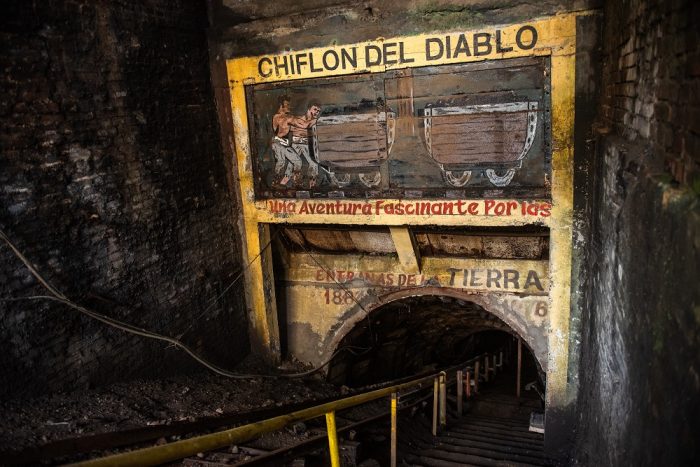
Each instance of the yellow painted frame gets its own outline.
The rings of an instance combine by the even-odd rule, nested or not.
[[[278,327],[271,268],[257,260],[269,240],[269,223],[320,223],[381,225],[386,226],[413,225],[439,225],[510,226],[538,223],[550,227],[550,305],[549,354],[546,403],[548,407],[566,405],[569,341],[570,292],[572,255],[574,109],[575,86],[576,14],[564,14],[523,23],[483,28],[489,31],[500,29],[503,39],[503,47],[513,46],[516,31],[525,24],[534,26],[539,33],[535,49],[521,50],[515,47],[509,52],[492,51],[486,55],[426,62],[424,52],[425,38],[451,36],[454,44],[461,31],[387,39],[283,53],[278,55],[305,52],[320,54],[331,49],[339,52],[342,47],[374,45],[380,46],[387,41],[399,40],[404,43],[406,55],[415,61],[405,64],[369,66],[358,56],[358,67],[346,70],[309,72],[294,75],[261,77],[258,73],[258,61],[265,56],[235,58],[227,61],[237,162],[245,230],[245,260],[251,265],[246,274],[246,288],[253,330],[253,338],[273,361],[278,358]],[[551,56],[552,163],[551,217],[535,219],[517,214],[508,217],[486,216],[417,215],[411,216],[274,214],[266,201],[255,201],[245,93],[245,85],[370,72],[382,72],[393,69],[473,62],[527,56]],[[463,33],[472,34],[480,31],[470,30]],[[389,203],[401,200],[384,200]],[[484,200],[467,200],[480,203]]]

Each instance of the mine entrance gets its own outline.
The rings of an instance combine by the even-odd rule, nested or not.
[[[412,374],[426,366],[456,362],[474,347],[499,344],[498,331],[523,338],[532,351],[543,371],[547,371],[547,326],[549,315],[548,235],[546,230],[465,229],[323,226],[286,226],[273,231],[275,292],[282,353],[303,362],[317,366],[333,359],[331,369],[352,364],[352,373],[337,380],[341,384],[358,385],[379,380],[382,366],[388,367],[384,379]],[[348,355],[334,357],[340,351]]]
[[[337,348],[346,350],[337,354],[329,364],[328,379],[335,384],[353,387],[373,384],[431,371],[459,363],[479,354],[505,352],[512,362],[508,373],[505,391],[516,393],[518,334],[499,318],[474,302],[447,296],[427,295],[394,301],[380,307],[346,334]],[[532,391],[528,396],[544,393],[545,373],[525,342],[521,340],[521,389]]]

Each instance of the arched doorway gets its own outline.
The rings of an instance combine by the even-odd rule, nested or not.
[[[337,339],[335,349],[346,349],[337,353],[329,365],[328,378],[332,383],[350,386],[361,386],[390,380],[458,363],[478,354],[508,347],[514,349],[512,343],[522,335],[498,316],[474,300],[442,294],[430,294],[418,295],[414,294],[386,297],[365,317],[354,322],[353,326]],[[527,341],[523,339],[523,362],[529,378],[535,377],[544,384],[545,376],[541,362],[536,358]]]

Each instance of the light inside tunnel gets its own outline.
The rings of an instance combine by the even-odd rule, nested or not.
[[[495,352],[502,348],[515,353],[517,337],[510,327],[497,317],[475,303],[446,296],[427,295],[406,298],[389,303],[373,311],[369,317],[359,323],[342,339],[337,349],[347,349],[338,353],[329,365],[328,378],[331,383],[353,387],[383,382],[424,372],[459,363],[485,352]],[[540,366],[527,347],[522,345],[523,382],[538,381],[541,386],[544,380]]]

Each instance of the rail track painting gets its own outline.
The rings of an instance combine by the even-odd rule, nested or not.
[[[549,60],[541,56],[454,65],[442,65],[330,78],[319,78],[246,86],[256,198],[260,199],[300,197],[382,198],[386,197],[409,198],[511,197],[548,198],[549,192],[551,149],[550,141]]]

